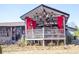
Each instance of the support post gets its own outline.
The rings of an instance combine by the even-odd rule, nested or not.
[[[26,23],[27,25],[27,21],[26,19],[25,26],[25,39],[27,37],[28,39],[28,33],[27,27]]]
[[[34,39],[34,43],[35,45],[35,41]]]
[[[59,40],[57,40],[57,47],[59,44]]]
[[[53,46],[54,44],[53,39],[52,41]]]
[[[39,46],[40,44],[40,39],[38,42]]]
[[[45,46],[44,39],[43,41],[43,46]]]
[[[11,40],[13,35],[12,31],[12,27],[10,28],[11,30]]]
[[[65,17],[63,22],[64,26],[64,46],[66,49],[66,34],[65,29],[66,31],[65,24],[65,19],[66,21]]]

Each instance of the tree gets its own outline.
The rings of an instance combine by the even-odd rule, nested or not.
[[[73,36],[79,37],[79,29],[77,25],[73,22],[69,22],[68,25],[68,26],[73,28],[77,30],[73,31]]]
[[[76,27],[76,31],[74,32],[74,36],[75,36],[79,37],[79,29],[77,25]]]

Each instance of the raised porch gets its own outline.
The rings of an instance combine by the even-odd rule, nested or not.
[[[43,47],[45,44],[44,45],[45,41],[50,41],[48,40],[52,41],[55,40],[53,41],[58,41],[63,40],[64,42],[64,44],[66,44],[66,40],[64,39],[66,39],[65,30],[63,29],[47,29],[44,28],[40,29],[33,29],[27,30],[26,36],[27,40],[33,41],[34,44],[35,42],[36,41],[42,41]],[[38,42],[38,43],[39,43],[40,42]],[[58,44],[58,43],[57,42],[57,44]]]

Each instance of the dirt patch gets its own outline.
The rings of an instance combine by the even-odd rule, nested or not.
[[[10,46],[6,45],[2,45],[2,49],[3,53],[35,53],[33,54],[40,53],[79,53],[79,45],[76,46],[72,45],[68,45],[66,49],[65,50],[64,46],[43,46],[45,47],[41,46],[21,46],[23,47],[16,45],[8,45]]]

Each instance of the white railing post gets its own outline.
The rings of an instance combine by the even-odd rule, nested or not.
[[[34,31],[32,27],[32,37],[34,40]]]
[[[44,38],[44,26],[43,28],[43,40]]]
[[[44,41],[44,26],[42,30],[43,30],[43,46],[45,46]]]

